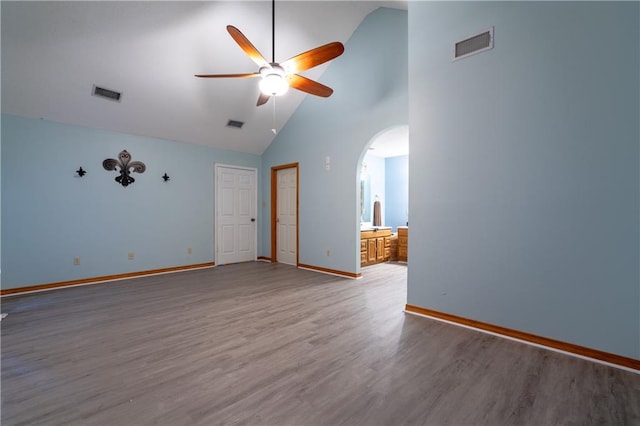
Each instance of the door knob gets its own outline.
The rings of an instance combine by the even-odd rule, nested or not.
[[[251,218],[251,222],[255,222],[255,218]]]

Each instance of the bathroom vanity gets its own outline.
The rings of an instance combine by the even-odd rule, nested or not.
[[[393,234],[390,227],[374,227],[361,229],[361,266],[366,266],[391,260],[397,260],[397,254],[398,240],[397,235]]]

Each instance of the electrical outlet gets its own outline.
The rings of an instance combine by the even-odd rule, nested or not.
[[[135,254],[134,252],[129,252],[128,255],[128,259],[130,260],[134,260]]]
[[[73,261],[73,265],[80,265],[80,258],[78,257],[74,257]]]
[[[190,247],[187,248],[187,252],[190,256],[192,253],[192,248]]]

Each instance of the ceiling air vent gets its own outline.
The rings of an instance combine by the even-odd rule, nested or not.
[[[493,48],[494,40],[494,28],[492,27],[487,30],[455,43],[454,48],[454,60],[460,59],[468,56],[488,50]]]
[[[95,96],[100,97],[114,101],[120,102],[121,94],[121,93],[93,85],[92,95]]]
[[[227,125],[227,127],[230,127],[240,129],[244,124],[244,122],[240,121],[232,120],[228,120]]]

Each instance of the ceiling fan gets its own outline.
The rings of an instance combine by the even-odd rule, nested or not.
[[[339,42],[334,42],[323,45],[292,57],[281,63],[275,62],[275,0],[272,0],[272,62],[268,62],[241,31],[232,25],[227,25],[227,31],[245,53],[260,67],[258,71],[253,73],[223,74],[199,74],[194,76],[204,78],[246,78],[261,77],[260,86],[261,91],[256,106],[264,105],[272,96],[279,96],[285,93],[289,87],[314,95],[328,98],[334,92],[331,88],[300,75],[298,73],[322,64],[339,56],[344,52],[344,45]]]

